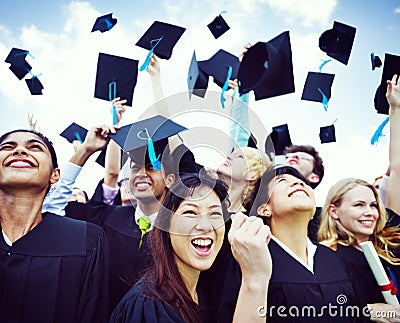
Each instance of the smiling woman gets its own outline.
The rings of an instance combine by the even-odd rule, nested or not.
[[[52,322],[105,322],[107,318],[108,283],[107,278],[108,268],[104,262],[105,243],[103,231],[97,226],[48,213],[42,213],[43,200],[51,185],[58,181],[60,173],[57,167],[57,158],[51,142],[40,133],[28,130],[15,130],[0,136],[0,224],[2,231],[0,238],[0,289],[2,293],[0,300],[0,311],[5,322],[25,322],[29,321]]]

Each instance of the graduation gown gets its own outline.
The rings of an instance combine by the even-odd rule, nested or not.
[[[144,235],[141,248],[139,250],[139,245],[141,238],[141,232],[136,223],[134,218],[135,210],[134,206],[121,206],[100,204],[96,205],[88,203],[69,202],[66,208],[66,216],[94,223],[102,227],[107,238],[109,247],[108,260],[110,268],[110,292],[109,296],[110,300],[110,313],[129,289],[141,276],[142,270],[151,264],[150,250],[148,244],[148,234]]]
[[[143,278],[136,283],[122,299],[113,312],[109,323],[123,322],[140,323],[157,323],[161,322],[166,323],[183,323],[185,322],[179,314],[169,305],[161,301],[151,291],[152,288],[147,284],[152,284],[152,282],[146,281]]]
[[[338,306],[337,299],[339,295],[343,295],[346,300],[345,305],[354,306],[355,304],[353,288],[346,272],[340,261],[333,251],[321,245],[317,245],[317,250],[314,257],[314,274],[312,273],[280,247],[275,241],[271,240],[269,246],[273,264],[273,268],[268,290],[268,305],[266,313],[268,322],[318,322],[322,319],[326,322],[355,322],[354,318],[347,317],[341,318],[337,316],[330,317],[326,308],[323,312],[321,307],[331,305]],[[208,286],[207,293],[211,303],[215,307],[209,313],[208,322],[232,322],[232,320],[241,283],[241,275],[240,268],[230,251],[226,255],[217,260],[210,270],[203,273],[200,277],[200,283],[204,286]],[[288,313],[292,306],[299,308],[301,315],[302,306],[314,306],[316,313],[315,317],[308,317],[306,307],[303,316],[295,316],[297,312]],[[284,306],[283,315],[278,313],[279,306]]]
[[[47,213],[41,222],[24,236],[14,242],[12,246],[7,245],[2,234],[0,234],[0,321],[16,323],[21,322],[38,322],[42,323],[51,322],[63,323],[82,322],[107,322],[108,316],[107,306],[108,302],[108,267],[106,263],[107,246],[104,234],[101,228],[92,224],[74,220]]]

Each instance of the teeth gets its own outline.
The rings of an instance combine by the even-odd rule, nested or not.
[[[192,244],[202,246],[210,246],[212,244],[212,240],[210,239],[194,239],[192,242]]]
[[[147,187],[151,186],[147,183],[139,183],[135,185],[137,186],[135,187]]]
[[[363,224],[369,224],[369,225],[373,223],[373,221],[371,220],[361,220],[363,221],[359,221]]]
[[[303,191],[295,191],[295,192],[290,195],[292,196],[307,196],[307,194]]]

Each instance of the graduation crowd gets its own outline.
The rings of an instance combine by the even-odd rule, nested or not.
[[[133,88],[118,93],[113,77],[114,59],[103,54],[99,59],[98,76],[97,95],[111,101],[113,125],[99,125],[87,130],[73,122],[61,135],[74,145],[74,153],[68,163],[59,167],[54,147],[48,138],[36,130],[31,118],[29,130],[17,129],[1,135],[0,144],[0,316],[0,322],[259,322],[269,321],[330,322],[400,322],[397,287],[400,280],[400,79],[395,70],[380,90],[388,107],[390,130],[389,157],[390,163],[379,187],[362,179],[348,178],[340,180],[330,188],[323,207],[316,207],[314,190],[324,178],[324,161],[313,146],[287,143],[287,127],[273,129],[266,152],[258,149],[251,132],[231,128],[233,144],[225,162],[214,171],[196,162],[194,155],[178,135],[187,128],[168,118],[168,106],[161,105],[154,115],[125,126],[119,126],[127,105],[132,105]],[[234,94],[232,107],[243,111],[248,102],[247,92],[253,89],[257,98],[280,95],[290,90],[270,85],[268,80],[256,89],[244,75],[240,82],[224,70],[220,84],[224,92],[230,88]],[[104,175],[91,198],[74,183],[89,157],[101,150],[97,161],[104,166]],[[160,101],[164,97],[160,81],[160,68],[155,49],[163,46],[164,39],[150,36],[150,52],[145,66],[151,78],[155,100]],[[201,73],[214,76],[215,62],[199,66],[194,56],[189,88],[197,95],[202,96]],[[389,284],[381,284],[363,253],[362,244],[371,242],[383,266]],[[247,45],[237,60],[243,64],[252,55],[263,50],[259,44]],[[287,44],[288,34],[284,33],[268,44],[267,49]],[[130,176],[119,181],[124,163],[129,162]],[[280,72],[271,55],[270,62],[271,73]],[[276,154],[286,156],[283,164],[274,163]],[[23,62],[15,63],[14,71],[21,71]],[[230,53],[219,53],[225,61]],[[266,88],[274,91],[267,93],[261,91]]]

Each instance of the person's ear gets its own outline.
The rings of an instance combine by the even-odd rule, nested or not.
[[[257,212],[260,217],[267,217],[267,218],[271,217],[272,214],[267,204],[262,204],[262,205],[258,207]]]
[[[327,212],[328,210],[328,215],[332,218],[336,220],[339,220],[339,218],[336,206],[334,204],[330,204],[328,207]]]
[[[58,181],[60,177],[60,170],[59,168],[55,168],[52,172],[52,174],[50,176],[50,183],[51,185],[57,182],[58,182]]]
[[[319,175],[315,174],[316,173],[312,173],[308,176],[307,180],[311,183],[319,183],[320,179]]]
[[[173,174],[168,174],[165,178],[165,184],[167,188],[169,188],[174,184],[175,180],[175,175]]]

